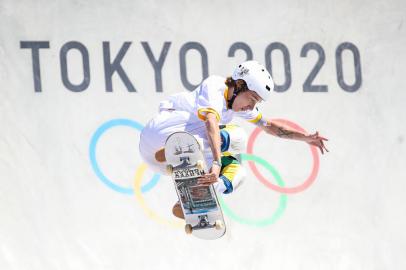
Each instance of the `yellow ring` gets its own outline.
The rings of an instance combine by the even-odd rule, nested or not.
[[[147,166],[144,162],[137,170],[135,175],[134,188],[134,192],[136,200],[149,218],[159,223],[160,224],[166,225],[175,228],[183,228],[185,224],[185,222],[184,221],[174,220],[169,220],[159,216],[157,213],[148,207],[142,195],[141,189],[141,185],[142,179],[146,169],[147,169]]]

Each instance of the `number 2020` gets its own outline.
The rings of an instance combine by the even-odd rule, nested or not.
[[[360,89],[362,82],[360,55],[358,48],[353,44],[349,42],[344,42],[337,47],[335,52],[336,72],[338,85],[345,91],[350,92],[355,92]],[[309,74],[303,84],[303,92],[328,92],[328,85],[317,85],[312,83],[325,63],[325,52],[320,44],[313,42],[307,42],[302,48],[300,54],[302,58],[307,57],[308,53],[313,50],[318,54],[318,60]],[[275,83],[274,91],[279,92],[284,92],[288,90],[292,82],[290,55],[288,48],[282,43],[278,42],[270,43],[265,51],[265,65],[272,75],[272,53],[277,50],[281,52],[283,56],[285,80],[283,84],[279,84]],[[353,54],[354,64],[355,80],[353,84],[348,84],[345,82],[343,70],[343,59],[342,55],[345,50],[349,51]],[[241,42],[236,42],[230,48],[228,54],[229,57],[233,57],[238,49],[245,51],[248,60],[252,60],[253,56],[251,48],[245,43]]]

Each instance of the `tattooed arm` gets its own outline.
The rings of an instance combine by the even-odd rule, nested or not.
[[[328,151],[324,144],[324,141],[329,141],[326,138],[319,136],[318,132],[311,134],[304,133],[291,128],[288,126],[281,123],[276,122],[267,120],[265,125],[261,126],[262,129],[269,134],[282,138],[304,141],[311,145],[318,147],[322,154],[324,154],[324,151]]]
[[[260,127],[266,132],[269,134],[282,138],[292,139],[297,140],[305,141],[307,134],[301,132],[291,128],[288,126],[281,123],[275,122],[268,120],[265,126]]]

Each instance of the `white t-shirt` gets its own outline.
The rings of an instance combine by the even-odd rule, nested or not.
[[[169,96],[167,100],[162,101],[160,104],[160,111],[165,110],[173,110],[186,111],[197,116],[201,120],[206,120],[206,114],[210,112],[215,114],[220,124],[226,124],[232,121],[233,117],[239,117],[254,123],[258,123],[263,116],[257,108],[251,111],[237,112],[227,108],[227,102],[228,88],[225,83],[226,79],[220,76],[212,75],[203,81],[201,85],[191,92],[182,92]]]

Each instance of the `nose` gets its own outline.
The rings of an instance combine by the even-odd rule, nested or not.
[[[244,107],[243,106],[242,111],[253,110],[254,106],[253,105],[249,105]]]

